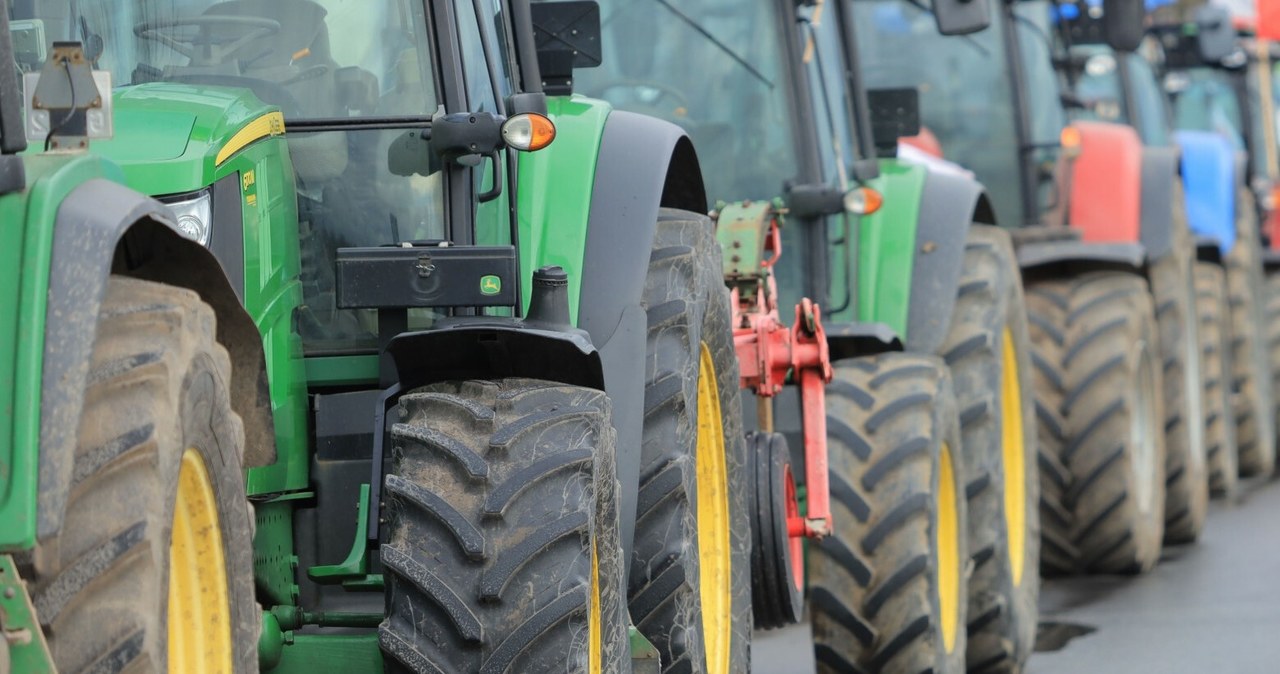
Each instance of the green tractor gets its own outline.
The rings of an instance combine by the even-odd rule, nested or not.
[[[3,297],[0,542],[6,633],[16,671],[355,672],[644,672],[659,666],[719,674],[743,672],[750,638],[749,533],[744,449],[728,297],[695,152],[680,128],[571,94],[575,68],[600,63],[599,16],[594,3],[241,0],[189,2],[3,0],[0,87],[3,110]],[[22,156],[23,100],[26,136],[45,145]]]
[[[1037,614],[1039,529],[1030,349],[1019,273],[1008,234],[996,228],[994,206],[980,185],[969,177],[900,160],[895,155],[899,136],[911,135],[915,100],[909,91],[866,92],[854,42],[851,9],[843,2],[602,1],[607,56],[602,67],[581,75],[581,89],[625,109],[666,119],[684,127],[698,148],[725,258],[725,279],[738,303],[734,322],[746,398],[743,411],[756,466],[753,593],[756,627],[772,628],[801,620],[805,593],[819,672],[1018,669],[1032,652]],[[961,2],[934,2],[944,29],[959,33],[981,28],[989,17]],[[828,516],[828,531],[813,531]]]

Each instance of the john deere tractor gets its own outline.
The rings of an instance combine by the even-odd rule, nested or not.
[[[725,280],[738,301],[737,338],[751,446],[756,452],[753,595],[757,627],[778,627],[801,619],[806,593],[819,671],[956,671],[965,666],[1015,668],[1029,656],[1034,641],[1039,537],[1029,353],[1021,284],[1008,235],[997,229],[991,201],[973,178],[900,161],[892,155],[899,135],[909,135],[913,100],[908,92],[865,92],[852,40],[851,13],[843,3],[760,0],[745,2],[647,0],[601,3],[607,55],[604,66],[581,77],[585,90],[624,108],[671,120],[686,129],[698,148],[725,256]],[[936,2],[940,23],[957,32],[981,28],[988,16],[967,11],[964,3]]]
[[[0,86],[3,109],[3,271],[0,445],[0,550],[6,635],[17,671],[330,672],[605,672],[671,670],[725,674],[744,672],[750,635],[747,488],[729,304],[697,158],[680,128],[571,94],[575,69],[600,63],[599,15],[594,3],[285,0],[4,2]],[[18,159],[24,134],[36,146]]]

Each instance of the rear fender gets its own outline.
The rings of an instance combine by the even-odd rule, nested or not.
[[[1180,131],[1175,134],[1181,153],[1181,170],[1185,191],[1186,212],[1191,230],[1197,237],[1206,237],[1217,241],[1223,255],[1228,254],[1235,242],[1236,176],[1235,152],[1229,141],[1217,133],[1197,131]]]
[[[1132,127],[1106,123],[1081,121],[1072,124],[1080,133],[1080,152],[1070,163],[1070,181],[1068,224],[1080,229],[1086,242],[1139,242],[1141,238],[1141,220],[1143,147],[1139,137]]]
[[[109,276],[114,273],[167,283],[195,291],[214,309],[217,319],[217,338],[237,365],[230,381],[231,407],[243,418],[246,435],[246,466],[265,465],[275,460],[274,428],[261,337],[216,258],[207,249],[179,235],[167,206],[108,180],[93,179],[76,188],[62,203],[56,217],[48,292],[41,399],[39,482],[37,537],[43,539],[53,535],[60,529],[72,476],[73,458],[100,306]]]

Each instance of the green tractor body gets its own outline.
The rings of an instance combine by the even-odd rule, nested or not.
[[[716,479],[737,479],[737,431],[736,368],[722,357],[729,327],[715,323],[724,287],[692,281],[698,297],[679,295],[674,271],[702,268],[715,252],[710,232],[679,235],[679,214],[706,212],[706,200],[693,148],[680,129],[571,93],[574,68],[593,65],[589,54],[534,43],[533,23],[569,41],[592,30],[593,3],[392,3],[372,8],[306,0],[205,3],[190,11],[141,1],[81,4],[79,17],[23,2],[0,4],[18,45],[12,56],[32,86],[68,83],[91,69],[110,70],[112,136],[79,146],[57,120],[99,108],[70,89],[46,119],[56,152],[3,157],[25,168],[26,181],[0,196],[4,287],[0,308],[0,395],[1,553],[18,561],[56,663],[82,662],[59,632],[41,547],[68,536],[87,470],[72,455],[102,339],[94,327],[118,316],[117,292],[161,292],[133,281],[191,290],[192,316],[211,308],[229,363],[227,403],[243,428],[244,495],[253,506],[252,593],[229,574],[230,603],[256,615],[231,627],[236,672],[252,658],[264,672],[380,672],[392,656],[408,671],[464,671],[481,666],[615,672],[628,664],[627,597],[620,587],[644,553],[699,574],[697,539],[723,559],[702,574],[727,597],[701,613],[692,579],[670,589],[678,613],[633,617],[629,648],[639,659],[699,659],[694,670],[728,674],[746,655],[743,611],[746,547],[737,542],[746,501]],[[722,503],[709,522],[666,542],[637,523],[642,468],[653,469],[644,447],[724,452],[695,482],[709,494],[696,499],[692,469],[662,515],[687,526],[693,502]],[[514,527],[548,538],[539,550],[497,531],[526,512],[493,511],[482,461],[506,476],[506,501],[581,494],[586,521],[541,511]],[[490,438],[478,429],[442,441],[454,415],[488,406],[496,425],[527,403],[537,412]],[[698,306],[708,322],[645,361],[657,329],[684,330],[696,311],[647,316],[683,302]],[[490,573],[451,591],[421,579],[424,555],[435,559],[434,574]],[[23,136],[19,88],[5,87],[3,139]],[[552,562],[560,577],[491,586],[497,573],[518,579]],[[427,641],[415,619],[458,631],[455,642]],[[672,367],[692,356],[694,373],[676,379],[696,389],[667,391]],[[551,634],[588,629],[593,636],[539,650]],[[660,383],[675,421],[645,408]],[[97,212],[82,187],[113,180]],[[420,482],[457,470],[462,490]],[[513,605],[503,593],[564,591]],[[568,439],[537,443],[539,422]],[[72,34],[81,43],[61,53],[54,37]],[[560,557],[505,566],[541,550]],[[141,629],[145,653],[164,634]],[[420,467],[447,449],[456,462]],[[466,535],[471,527],[495,538],[482,545]],[[533,460],[551,446],[567,453]],[[682,555],[649,548],[676,544]],[[690,630],[679,640],[654,635]],[[63,349],[51,338],[74,335]]]

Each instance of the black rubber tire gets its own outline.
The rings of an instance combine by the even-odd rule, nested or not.
[[[896,353],[837,362],[834,380],[827,386],[828,442],[833,533],[808,548],[809,599],[817,671],[822,674],[847,674],[851,672],[963,672],[966,644],[965,624],[968,606],[965,584],[968,550],[964,463],[961,455],[958,413],[947,368],[934,357]],[[938,544],[942,446],[950,447],[955,514],[956,578],[954,640],[949,651],[942,630]]]
[[[615,468],[615,439],[607,396],[600,391],[536,380],[514,378],[491,381],[444,382],[414,390],[399,400],[384,490],[386,520],[380,554],[386,582],[387,615],[378,630],[388,672],[443,673],[588,672],[591,653],[588,625],[593,604],[599,607],[601,671],[618,671],[628,660],[627,623],[623,604]],[[593,584],[593,551],[597,566]]]
[[[939,351],[950,368],[960,417],[961,445],[966,465],[970,552],[974,570],[969,580],[967,668],[970,672],[1019,672],[1033,652],[1038,615],[1040,526],[1039,521],[1039,478],[1036,468],[1034,408],[1030,375],[1030,346],[1021,279],[1008,232],[998,228],[974,224],[968,233],[957,299],[946,338]],[[1022,455],[1022,560],[1017,569],[1012,556],[1006,494],[1005,423],[1016,436]],[[1015,419],[1005,419],[1006,335],[1014,355],[1020,415]]]
[[[1197,311],[1200,319],[1199,334],[1201,345],[1204,382],[1206,457],[1209,470],[1210,496],[1231,498],[1235,495],[1238,483],[1238,473],[1235,418],[1233,413],[1229,337],[1230,325],[1225,273],[1221,265],[1211,262],[1197,262],[1195,269],[1197,293]]]
[[[1164,527],[1164,451],[1162,383],[1153,302],[1145,279],[1125,272],[1095,272],[1068,279],[1038,280],[1027,285],[1027,303],[1033,347],[1033,377],[1039,433],[1041,478],[1042,574],[1059,575],[1076,572],[1135,573],[1151,569],[1159,559]],[[1133,436],[1149,437],[1152,445],[1141,449]]]
[[[1266,339],[1272,383],[1273,419],[1280,419],[1280,270],[1268,270],[1266,274],[1265,288],[1266,306],[1266,322],[1267,330]],[[1277,428],[1277,446],[1280,447],[1280,428]]]
[[[661,209],[643,297],[648,316],[645,416],[635,539],[628,592],[631,616],[636,626],[659,651],[664,672],[727,674],[748,671],[751,630],[749,483],[742,426],[738,368],[730,321],[729,295],[722,278],[721,256],[710,218],[690,212]],[[731,622],[727,672],[708,670],[703,629],[697,511],[697,461],[698,398],[702,345],[714,366],[725,453],[729,521],[731,616],[721,616]]]
[[[1189,231],[1184,223],[1175,223],[1172,250],[1151,265],[1150,276],[1159,333],[1160,358],[1162,363],[1165,421],[1163,426],[1166,452],[1165,477],[1165,542],[1175,544],[1192,542],[1199,536],[1207,517],[1209,496],[1204,425],[1205,415],[1202,397],[1204,381],[1199,340],[1194,271],[1195,253]]]
[[[1234,406],[1239,470],[1242,477],[1271,476],[1276,464],[1276,443],[1271,394],[1271,378],[1268,374],[1269,353],[1265,343],[1266,331],[1263,314],[1263,301],[1258,294],[1264,291],[1260,242],[1252,196],[1244,189],[1237,201],[1237,239],[1225,260],[1230,307]]]
[[[792,455],[785,438],[781,433],[752,431],[746,435],[746,445],[753,460],[748,462],[753,486],[751,490],[750,511],[753,517],[752,536],[752,588],[753,614],[755,629],[774,629],[801,622],[804,614],[803,541],[798,555],[794,554],[787,521],[787,473],[791,470]],[[796,579],[797,569],[801,577],[798,585]],[[793,490],[795,472],[791,472]]]
[[[240,469],[245,435],[239,417],[231,410],[228,388],[232,368],[226,350],[215,341],[215,313],[192,291],[156,283],[114,276],[109,279],[97,325],[73,465],[73,483],[60,532],[37,546],[23,572],[31,583],[32,599],[59,672],[103,671],[166,672],[169,560],[178,478],[185,450],[194,449],[203,461],[217,506],[230,606],[216,607],[228,612],[233,661],[236,672],[258,672],[257,646],[262,614],[254,599],[252,547],[253,521]]]

